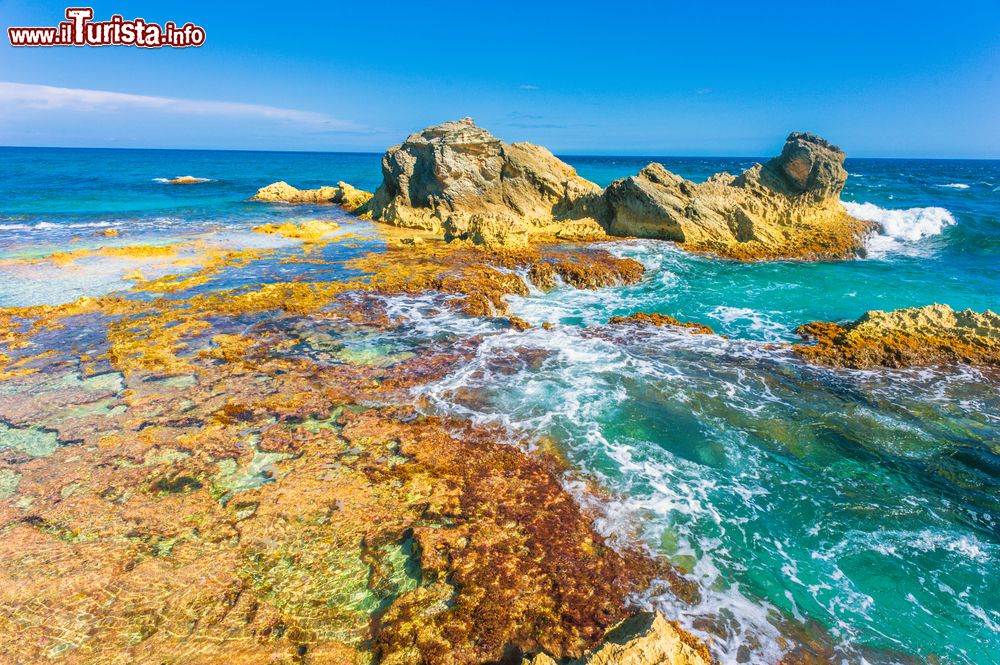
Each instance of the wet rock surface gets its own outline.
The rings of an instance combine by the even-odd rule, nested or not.
[[[812,362],[831,366],[861,368],[884,367],[904,367],[955,363],[1000,366],[1000,316],[988,310],[980,313],[972,310],[956,311],[946,305],[935,304],[930,306],[889,311],[869,311],[853,323],[812,322],[799,327],[797,331],[812,343],[796,345],[794,349],[800,356]]]

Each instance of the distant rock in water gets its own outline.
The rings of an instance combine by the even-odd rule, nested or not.
[[[863,254],[863,239],[877,228],[876,224],[855,219],[842,208],[839,197],[847,178],[843,165],[845,155],[839,148],[812,134],[793,133],[788,138],[781,154],[764,165],[756,164],[737,177],[725,173],[717,174],[700,184],[681,178],[657,163],[649,164],[638,175],[614,181],[606,190],[608,232],[612,234],[673,240],[694,251],[705,251],[739,259],[801,258],[806,259],[841,259]]]
[[[356,188],[345,182],[339,182],[336,187],[326,186],[311,190],[300,190],[283,181],[279,181],[261,188],[257,192],[250,200],[267,202],[304,203],[332,203],[339,204],[349,211],[357,210],[371,198],[371,193]]]
[[[606,235],[598,219],[603,210],[601,187],[578,176],[573,168],[555,157],[545,148],[528,143],[507,144],[475,124],[471,117],[430,127],[410,135],[403,144],[389,148],[382,160],[383,182],[365,209],[375,220],[402,227],[442,232],[450,239],[463,239],[488,247],[520,247],[527,244],[529,237],[540,236],[567,239],[593,239]]]
[[[201,178],[187,175],[185,176],[179,176],[171,179],[163,178],[159,178],[153,179],[156,181],[165,184],[178,185],[197,184],[211,181],[207,178]]]
[[[889,312],[877,310],[867,312],[855,322],[846,325],[819,321],[800,326],[796,332],[811,340],[813,344],[802,344],[792,347],[800,356],[812,362],[829,366],[858,368],[919,366],[957,362],[978,365],[1000,365],[1000,316],[988,310],[981,313],[972,310],[956,311],[947,305],[936,304],[924,307],[894,310]]]

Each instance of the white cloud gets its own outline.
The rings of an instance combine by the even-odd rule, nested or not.
[[[35,110],[59,110],[111,112],[132,109],[146,109],[184,115],[219,116],[254,118],[303,124],[326,130],[356,131],[369,129],[365,126],[334,118],[326,114],[256,104],[140,95],[107,91],[58,87],[42,85],[5,82],[0,81],[0,107],[9,110],[23,108]]]
[[[521,90],[531,91],[535,91],[540,90],[540,86],[529,84],[524,84],[519,86]]]

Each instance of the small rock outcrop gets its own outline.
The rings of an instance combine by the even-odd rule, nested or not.
[[[307,190],[300,190],[283,181],[279,181],[261,188],[257,192],[250,200],[267,202],[302,203],[332,203],[339,204],[349,211],[354,211],[362,207],[371,197],[371,193],[356,188],[346,182],[339,182],[337,186],[324,186],[317,189]]]
[[[609,325],[628,325],[683,328],[688,330],[693,334],[715,334],[712,328],[706,325],[689,321],[681,321],[669,315],[657,313],[637,312],[627,316],[614,316],[609,319]]]
[[[163,179],[157,180],[166,184],[175,185],[199,184],[200,183],[209,182],[210,179],[197,177],[188,175],[184,176],[178,176],[171,179]]]
[[[682,178],[653,162],[634,176],[615,181],[606,189],[607,229],[610,234],[673,240],[694,251],[705,251],[743,260],[782,258],[824,259],[851,258],[863,252],[863,238],[876,228],[874,224],[849,217],[838,199],[848,176],[843,166],[844,152],[826,141],[810,134],[793,133],[788,138],[781,154],[763,165],[755,165],[737,177],[726,173],[717,174],[700,184]]]
[[[603,210],[601,187],[578,176],[573,168],[558,159],[543,147],[527,143],[506,143],[473,123],[471,117],[430,127],[410,135],[403,144],[389,148],[382,160],[383,182],[364,209],[375,220],[398,226],[444,233],[448,239],[468,240],[475,244],[490,247],[524,247],[530,237],[542,236],[565,239],[591,239],[605,236],[604,231],[597,218]]]
[[[599,646],[579,660],[573,661],[573,665],[709,665],[714,661],[705,645],[674,622],[668,622],[660,612],[652,613],[641,613],[622,622],[609,632]],[[556,665],[557,661],[545,654],[539,654],[530,659],[525,659],[521,665]]]
[[[886,311],[876,310],[867,312],[853,323],[846,324],[818,321],[798,327],[797,332],[813,343],[794,345],[795,352],[808,361],[829,366],[859,368],[889,367],[893,368],[955,363],[1000,366],[1000,316],[989,310],[980,313],[972,310],[956,311],[947,305],[935,304],[930,306]]]

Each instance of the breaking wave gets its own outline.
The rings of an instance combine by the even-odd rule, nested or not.
[[[907,244],[917,242],[928,237],[939,235],[947,227],[956,224],[956,220],[950,211],[941,207],[918,207],[906,209],[885,209],[871,203],[842,202],[844,207],[850,215],[859,219],[876,222],[880,228],[880,233],[872,237],[868,243],[869,252],[876,257],[895,252],[913,253],[913,247],[907,248]]]

